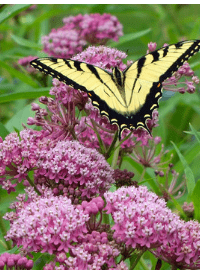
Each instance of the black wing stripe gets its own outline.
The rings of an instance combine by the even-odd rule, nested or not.
[[[64,59],[63,59],[65,64],[71,69],[72,69],[72,66],[71,66],[69,61]]]
[[[163,51],[163,57],[167,56],[168,52],[168,50],[169,46],[166,46]]]
[[[159,56],[160,56],[158,52],[159,51],[155,51],[151,53],[153,57],[153,61],[152,62],[158,61],[159,60]]]
[[[91,71],[92,75],[93,73],[97,79],[102,83],[104,83],[100,77],[98,72],[97,71],[95,67],[89,64],[87,64],[87,68]]]
[[[164,74],[160,76],[159,81],[161,83],[166,79],[172,76],[173,73],[177,71],[180,66],[182,66],[185,61],[186,61],[193,55],[197,52],[199,51],[200,47],[200,41],[195,41],[178,59],[174,62]],[[183,46],[183,42],[178,42],[180,43],[175,44],[175,46],[177,49],[177,50]],[[177,52],[178,54],[178,51]]]
[[[74,61],[74,67],[75,67],[77,71],[83,71],[81,67],[81,63],[77,61]]]
[[[93,75],[95,75],[96,78],[110,90],[113,95],[115,95],[115,94],[106,83],[106,82],[103,81],[100,76],[98,72],[94,66],[89,64],[87,64],[87,68],[91,71]],[[111,78],[114,83],[116,82],[114,81],[111,73],[106,71],[107,70],[102,70],[105,72],[110,75],[110,80]]]
[[[143,57],[138,60],[137,67],[137,77],[138,79],[140,75],[143,67],[145,63],[146,59],[145,55],[144,57]]]

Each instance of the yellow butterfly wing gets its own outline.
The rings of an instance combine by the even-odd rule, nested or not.
[[[144,56],[134,63],[127,68],[124,72],[125,80],[124,87],[126,102],[128,105],[127,111],[130,119],[130,123],[128,123],[127,128],[136,128],[141,126],[147,129],[145,121],[149,118],[151,119],[153,110],[158,107],[158,102],[162,95],[161,91],[162,89],[162,82],[173,75],[173,74],[186,61],[200,49],[200,40],[196,40],[192,41],[186,41],[180,42],[176,44],[167,46],[160,49],[152,52]]]
[[[92,100],[93,105],[99,108],[102,115],[107,115],[112,123],[117,123],[116,119],[112,121],[112,116],[110,116],[109,108],[115,111],[122,111],[121,106],[125,108],[125,104],[123,99],[115,83],[112,78],[112,74],[98,67],[82,62],[70,60],[51,58],[52,57],[39,58],[32,61],[31,64],[34,67],[45,73],[50,75],[55,78],[78,90],[86,91]]]

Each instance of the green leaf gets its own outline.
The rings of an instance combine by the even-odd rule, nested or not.
[[[0,64],[1,68],[3,68],[7,70],[11,75],[19,79],[29,85],[36,88],[38,87],[38,84],[35,82],[33,80],[28,74],[21,73],[21,72],[11,66],[0,60]]]
[[[9,133],[9,132],[1,122],[0,123],[0,137],[1,135],[2,139],[6,139],[5,138]]]
[[[192,200],[194,207],[194,215],[195,219],[200,220],[200,205],[199,201],[200,195],[200,180],[198,180],[195,186],[194,190],[192,194]]]
[[[186,149],[188,150],[184,152],[184,157],[188,164],[191,166],[193,165],[193,168],[197,166],[198,167],[198,165],[195,166],[195,161],[196,159],[198,163],[199,158],[200,148],[200,144],[197,143],[199,142],[194,142],[194,144],[189,143]],[[181,161],[179,159],[174,165],[173,169],[181,174],[182,174],[184,169]],[[169,154],[173,154],[174,150],[172,151],[170,151]],[[180,145],[182,145],[181,143]],[[198,168],[196,169],[198,170]]]
[[[29,103],[27,106],[25,106],[20,110],[7,122],[5,126],[9,131],[9,132],[13,132],[13,131],[17,132],[23,130],[22,123],[26,124],[27,122],[28,117],[35,117],[35,113],[36,112],[32,111],[31,106]],[[45,105],[38,102],[40,101],[36,100],[34,102],[38,104],[40,105],[38,106],[45,108]]]
[[[169,197],[170,195],[171,200],[173,203],[175,207],[178,211],[178,213],[179,211],[181,215],[185,218],[186,218],[186,215],[182,208],[182,207],[179,202],[175,199],[174,198],[171,194],[168,193]]]
[[[128,42],[141,37],[147,34],[151,31],[151,28],[148,28],[148,29],[134,33],[126,34],[120,38],[119,42],[113,42],[109,43],[109,46],[114,47],[116,47],[123,44],[124,43]]]
[[[191,132],[185,131],[185,133],[192,135],[194,135],[196,139],[198,142],[199,144],[200,142],[200,132],[197,132],[189,122],[190,129],[191,127]]]
[[[13,254],[16,253],[19,248],[16,246],[15,245],[12,249],[8,250],[6,250],[7,253]],[[1,252],[0,255],[4,253],[5,253],[5,251]]]
[[[173,142],[171,142],[173,145],[181,161],[184,168],[184,170],[186,177],[186,183],[188,192],[190,196],[192,195],[195,185],[195,179],[193,173],[186,160],[177,147]]]
[[[30,41],[20,37],[13,34],[12,33],[11,37],[17,44],[28,47],[29,48],[35,49],[40,51],[42,49],[40,45],[37,44],[32,41]]]
[[[1,23],[10,18],[13,17],[22,11],[30,7],[32,5],[30,4],[16,4],[14,5],[7,5],[0,14],[0,23]]]
[[[4,103],[16,100],[23,99],[33,99],[37,98],[41,96],[49,96],[49,92],[50,88],[49,87],[45,87],[45,88],[32,89],[28,91],[24,91],[15,93],[12,93],[0,95],[0,103]]]
[[[154,171],[150,169],[150,170],[147,169],[144,174],[144,179],[140,182],[137,183],[140,185],[141,185],[145,183],[148,187],[149,185],[153,191],[157,194],[159,194],[159,188],[156,183],[155,180],[155,176],[153,172]],[[123,159],[123,162],[127,162],[132,166],[133,170],[130,171],[133,171],[135,174],[136,170],[139,174],[140,175],[142,174],[144,169],[142,165],[138,163],[129,157],[127,156],[126,155]],[[125,164],[126,168],[127,168],[127,163]],[[140,181],[137,179],[136,179],[136,180]],[[133,179],[134,181],[134,178]]]
[[[45,12],[40,12],[40,14],[39,16],[35,16],[35,20],[29,25],[27,26],[27,30],[33,29],[39,27],[39,28],[41,27],[40,24],[45,20],[51,20],[53,17],[58,16],[61,14],[62,14],[62,17],[66,15],[67,12],[63,9],[62,5],[54,5],[54,8],[50,7],[50,5],[46,5],[45,10]],[[70,6],[72,7],[75,5],[71,4],[73,5],[68,4],[67,6],[70,12],[72,9],[70,11]]]

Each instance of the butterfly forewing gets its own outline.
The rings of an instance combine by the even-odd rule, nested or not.
[[[42,71],[75,88],[76,89],[84,91],[88,93],[93,102],[96,107],[99,107],[99,101],[96,100],[100,98],[100,102],[105,102],[111,109],[116,110],[120,113],[123,109],[119,106],[125,107],[124,101],[115,83],[112,78],[111,73],[98,67],[94,66],[81,62],[70,60],[50,58],[39,58],[31,62],[32,65]],[[96,99],[96,95],[98,98]]]
[[[197,41],[186,41],[164,47],[156,51],[150,53],[135,62],[126,69],[125,74],[127,80],[132,79],[134,84],[134,79],[138,79],[151,82],[163,82],[167,78],[171,76],[174,72],[178,70],[178,68],[194,54],[199,51],[200,47],[200,41],[196,40]]]

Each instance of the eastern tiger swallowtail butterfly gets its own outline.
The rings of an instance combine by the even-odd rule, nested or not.
[[[136,129],[141,126],[149,132],[145,119],[152,119],[152,111],[159,107],[158,102],[162,95],[162,82],[171,76],[186,61],[193,55],[199,51],[200,47],[200,40],[194,40],[192,41],[184,41],[171,45],[163,47],[144,56],[126,68],[123,72],[116,67],[113,69],[112,73],[93,65],[77,61],[62,59],[58,59],[50,57],[40,58],[31,61],[32,66],[78,90],[87,92],[92,101],[92,104],[100,110],[101,115],[106,115],[109,119],[111,124],[117,124],[119,128],[119,138],[121,138],[121,134],[124,129]]]

